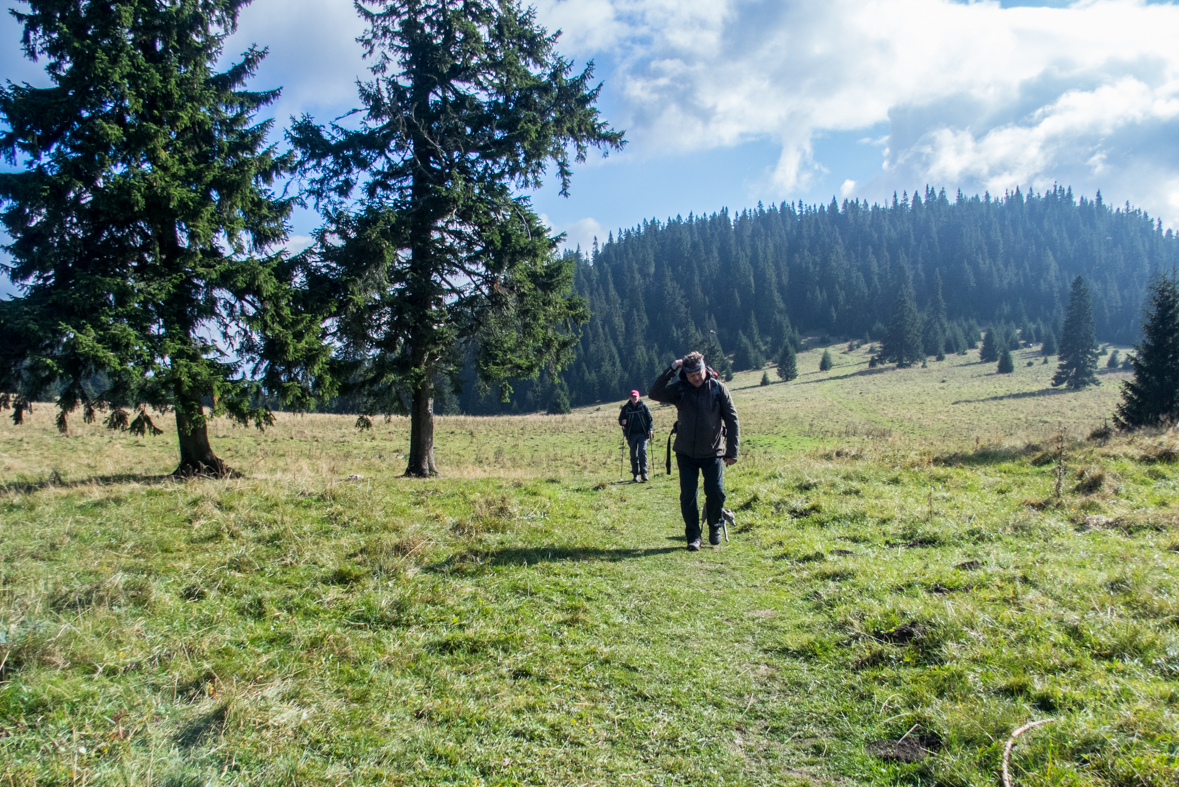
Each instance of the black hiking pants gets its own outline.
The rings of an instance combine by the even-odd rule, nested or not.
[[[705,509],[708,523],[713,526],[721,522],[723,505],[726,498],[723,486],[724,463],[722,457],[711,457],[696,459],[677,452],[676,457],[680,483],[680,502],[682,516],[684,520],[686,541],[690,543],[701,538],[700,514],[697,499],[698,478],[702,473],[705,496]]]

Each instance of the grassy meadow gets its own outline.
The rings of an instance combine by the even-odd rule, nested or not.
[[[726,473],[727,504],[738,516],[729,544],[685,552],[676,478],[663,473],[664,444],[674,411],[656,407],[651,484],[623,482],[616,402],[555,416],[437,418],[438,479],[403,479],[409,424],[397,418],[360,434],[344,416],[284,415],[265,433],[215,423],[213,446],[244,478],[174,482],[175,435],[139,439],[75,421],[66,437],[55,432],[51,405],[40,405],[23,427],[0,421],[0,785],[685,785],[852,784],[996,785],[1010,734],[1027,722],[1052,720],[1019,736],[1009,761],[1015,785],[1175,786],[1179,775],[1179,434],[1093,435],[1112,414],[1123,372],[1102,372],[1103,386],[1073,394],[1048,388],[1055,366],[1024,350],[1011,376],[962,356],[908,370],[868,369],[868,351],[832,346],[835,368],[818,373],[820,349],[799,355],[800,378],[761,387],[761,372],[739,374],[731,385],[744,433],[741,461]]]

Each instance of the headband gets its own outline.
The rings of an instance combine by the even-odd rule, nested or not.
[[[685,373],[692,373],[697,372],[701,370],[705,367],[705,363],[702,357],[697,364],[693,366],[689,366],[686,362],[683,366]]]

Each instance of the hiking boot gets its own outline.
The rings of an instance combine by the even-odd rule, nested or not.
[[[687,544],[687,550],[695,552],[699,551],[701,547],[701,540],[698,538]]]
[[[639,481],[639,475],[635,474],[632,479],[634,483],[638,483]]]
[[[644,483],[648,482],[648,477],[645,473],[641,475],[641,482]]]
[[[710,545],[719,545],[721,542],[721,527],[719,524],[715,525],[709,524],[709,541]]]

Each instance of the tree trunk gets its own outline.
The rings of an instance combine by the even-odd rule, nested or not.
[[[214,454],[210,445],[207,432],[207,422],[202,418],[196,420],[179,407],[175,410],[181,459],[179,465],[172,475],[185,478],[200,476],[223,478],[235,477],[240,475]],[[187,406],[203,414],[203,408],[197,403]]]
[[[414,388],[411,412],[411,440],[408,464],[404,475],[408,477],[428,477],[437,473],[434,457],[433,426],[433,387],[431,378],[427,374],[423,382]]]

